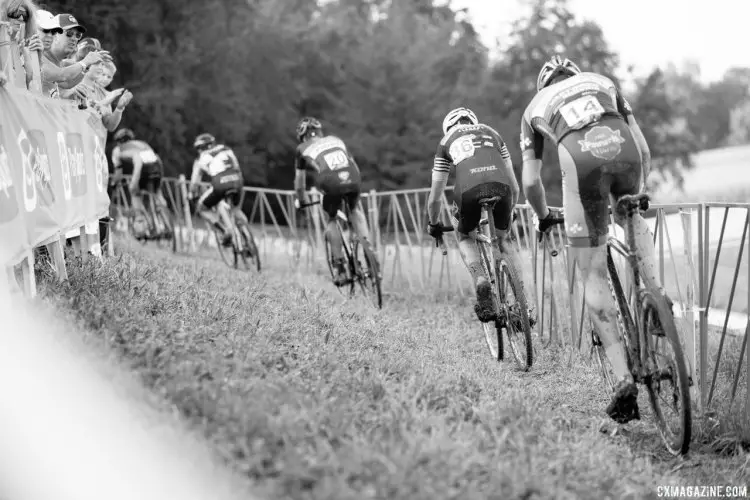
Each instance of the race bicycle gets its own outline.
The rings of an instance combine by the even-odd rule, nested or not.
[[[231,243],[229,247],[223,245],[223,233],[219,227],[213,226],[212,229],[222,261],[228,266],[237,269],[241,264],[246,271],[255,268],[257,272],[261,272],[261,261],[257,244],[248,224],[238,219],[236,215],[240,207],[232,208],[233,201],[237,196],[240,190],[232,189],[226,192],[223,199],[217,204],[216,208],[219,213],[221,224],[225,226],[225,221],[230,221],[230,227]]]
[[[479,227],[471,233],[479,249],[483,270],[490,283],[497,313],[494,321],[482,323],[486,343],[492,357],[501,362],[504,358],[503,331],[507,336],[511,351],[519,368],[527,372],[532,366],[534,357],[529,314],[526,298],[518,276],[519,272],[505,254],[495,247],[499,240],[494,222],[493,207],[501,198],[495,197],[479,199],[480,211]],[[447,255],[447,247],[441,235],[436,240],[436,245],[442,249],[443,255]],[[442,226],[443,232],[449,232],[455,229],[451,226]]]
[[[128,218],[128,227],[132,236],[137,240],[143,243],[150,241],[155,241],[161,246],[162,242],[170,245],[173,252],[177,252],[177,242],[175,236],[175,230],[174,217],[170,210],[165,206],[157,202],[157,191],[150,189],[143,189],[140,193],[143,204],[143,209],[139,208],[131,208]],[[145,230],[139,222],[145,220],[146,225]]]
[[[346,261],[345,267],[347,278],[343,284],[337,287],[340,291],[348,286],[350,298],[354,295],[358,283],[364,295],[368,296],[375,307],[382,308],[382,293],[379,263],[375,254],[370,245],[361,242],[353,228],[348,227],[348,239],[344,237],[344,224],[350,226],[351,212],[347,203],[342,200],[342,205],[335,220],[343,251]],[[336,279],[336,270],[333,260],[333,255],[330,241],[326,238],[325,244],[326,258],[332,279]],[[301,209],[320,204],[320,200],[298,205]]]
[[[616,203],[617,213],[625,216],[627,243],[610,235],[606,244],[608,274],[617,309],[629,369],[636,383],[646,387],[656,423],[663,442],[671,453],[676,455],[688,453],[691,436],[692,415],[689,389],[690,381],[680,341],[667,297],[661,292],[642,283],[635,251],[635,237],[632,217],[637,212],[647,210],[649,205],[648,194],[622,196]],[[598,334],[592,329],[592,355],[595,355],[610,393],[614,390],[616,378]],[[614,254],[622,257],[626,265],[625,276],[632,287],[631,294],[626,294],[615,263]],[[669,346],[674,354],[670,357],[664,350]],[[554,221],[555,225],[564,222],[561,218]],[[667,412],[673,413],[671,419]]]

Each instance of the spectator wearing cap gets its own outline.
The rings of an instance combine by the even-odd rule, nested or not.
[[[36,8],[30,0],[0,0],[0,21],[7,23],[9,27],[8,32],[11,44],[10,61],[1,61],[0,72],[0,86],[8,80],[14,81],[17,86],[28,88],[33,76],[30,65],[24,63],[22,48],[26,48],[31,52],[43,50],[42,41],[37,33],[36,18]],[[9,74],[4,73],[3,69],[7,69]]]
[[[101,52],[91,52],[80,61],[73,63],[65,62],[65,59],[71,57],[77,50],[77,44],[87,29],[78,23],[74,16],[67,14],[58,14],[54,19],[61,32],[54,34],[50,49],[45,51],[42,63],[42,82],[44,95],[55,95],[59,97],[59,88],[70,89],[76,86],[82,80],[84,75],[92,65],[102,62],[105,55]]]
[[[53,14],[46,10],[39,9],[36,12],[37,25],[39,34],[42,42],[44,51],[48,51],[50,48],[55,34],[61,34],[62,30],[56,21]]]

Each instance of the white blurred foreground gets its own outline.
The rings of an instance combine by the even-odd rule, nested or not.
[[[60,320],[54,321],[35,310],[31,315],[14,301],[13,308],[8,300],[6,279],[0,279],[0,500],[117,500],[170,500],[251,498],[243,485],[211,457],[208,447],[175,423],[175,419],[157,412],[135,394],[145,393],[130,379],[83,349]]]

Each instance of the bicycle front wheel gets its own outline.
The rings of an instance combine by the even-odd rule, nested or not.
[[[529,370],[533,363],[533,348],[530,323],[528,313],[527,301],[515,268],[505,258],[499,258],[495,266],[497,294],[500,299],[499,304],[501,312],[499,316],[504,323],[511,350],[519,368],[525,371]]]
[[[234,250],[234,246],[230,247],[225,247],[222,240],[223,238],[223,234],[217,227],[212,227],[212,231],[214,235],[216,244],[220,255],[223,262],[228,266],[236,269],[238,266],[238,261],[236,253]]]
[[[664,296],[645,289],[641,293],[641,313],[639,317],[639,326],[647,346],[646,357],[641,364],[648,370],[645,379],[650,401],[661,437],[667,448],[674,455],[687,454],[690,445],[692,420],[688,373],[682,348],[672,314]]]

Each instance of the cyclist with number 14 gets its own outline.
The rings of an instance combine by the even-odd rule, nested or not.
[[[612,80],[596,73],[582,71],[571,61],[556,55],[543,65],[537,79],[537,93],[524,112],[521,125],[521,148],[523,156],[523,188],[528,201],[539,219],[539,231],[543,232],[556,222],[547,205],[541,178],[542,159],[545,138],[556,145],[562,174],[564,221],[571,256],[577,265],[584,284],[585,300],[592,320],[617,379],[612,399],[606,410],[612,419],[621,424],[640,417],[637,401],[638,390],[628,365],[625,347],[619,335],[616,304],[608,281],[607,250],[610,198],[614,200],[640,193],[650,168],[649,148],[630,107]],[[642,278],[647,285],[664,293],[658,278],[652,235],[644,218],[637,212],[632,216],[635,250]],[[616,223],[623,225],[624,215],[615,212]]]

